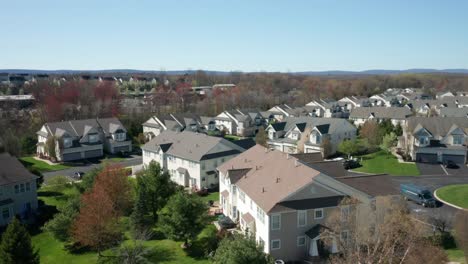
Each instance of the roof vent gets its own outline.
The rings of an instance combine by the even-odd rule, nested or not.
[[[276,183],[279,183],[280,182],[280,178],[278,176],[276,179]]]
[[[263,186],[262,188],[262,193],[266,192],[265,191],[265,188]]]

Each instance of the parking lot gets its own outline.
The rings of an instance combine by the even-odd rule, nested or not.
[[[416,163],[421,175],[427,175],[425,176],[434,175],[434,176],[441,175],[468,175],[468,169],[465,165],[461,165],[456,169],[452,169],[446,168],[441,164],[418,163]]]
[[[454,184],[468,184],[468,174],[465,174],[467,170],[466,167],[458,169],[457,174],[446,175],[446,174],[430,176],[397,176],[393,177],[394,183],[399,186],[400,184],[407,183],[411,183],[420,186],[427,187],[431,192],[441,187]],[[458,210],[454,208],[441,203],[440,202],[436,208],[430,208],[424,207],[411,201],[408,201],[408,206],[414,216],[422,221],[427,222],[430,217],[436,217],[445,219],[449,224],[449,228],[454,217]],[[452,171],[449,171],[450,174]]]

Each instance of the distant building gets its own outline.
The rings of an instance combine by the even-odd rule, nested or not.
[[[70,161],[90,158],[94,158],[103,156],[104,151],[111,154],[116,154],[123,151],[128,152],[132,151],[132,145],[131,140],[128,136],[127,131],[120,121],[116,118],[105,118],[101,119],[74,120],[61,122],[47,123],[43,125],[41,129],[37,132],[38,137],[37,154],[40,156],[50,157],[50,152],[47,148],[47,140],[54,137],[56,149],[56,157],[58,161]]]
[[[0,153],[0,226],[7,225],[13,218],[17,214],[20,218],[27,221],[27,220],[31,219],[38,207],[36,182],[37,176],[32,174],[19,162],[17,158],[11,156],[7,153]]]

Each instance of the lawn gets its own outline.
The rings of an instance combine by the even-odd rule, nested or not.
[[[29,168],[35,169],[41,172],[45,172],[61,170],[66,169],[71,167],[66,165],[61,164],[51,165],[43,161],[37,160],[33,158],[35,157],[29,156],[28,157],[24,157],[20,158],[20,161],[27,167],[31,167]]]
[[[163,238],[161,235],[157,235],[158,238],[142,242],[150,251],[148,258],[150,263],[177,264],[177,263],[186,264],[192,263],[199,264],[207,264],[211,262],[203,257],[205,252],[202,252],[202,245],[209,243],[210,237],[214,236],[216,228],[210,224],[205,227],[194,242],[192,248],[186,251],[180,247],[182,242],[175,241]],[[57,240],[48,232],[40,232],[32,237],[33,244],[39,251],[41,263],[69,263],[67,264],[93,263],[97,263],[97,253],[88,251],[80,254],[72,254],[64,249],[64,243]],[[77,190],[70,186],[59,188],[61,187],[46,186],[42,187],[38,192],[39,199],[44,201],[47,205],[58,206],[64,204],[69,197],[77,193]],[[218,196],[219,193],[212,193],[203,198],[211,199]],[[102,255],[110,255],[112,252],[108,250]],[[126,243],[131,243],[130,239],[123,242]]]
[[[449,203],[468,209],[468,184],[462,184],[458,185],[449,185],[441,188],[436,191],[439,198]]]
[[[373,173],[378,174],[383,173],[398,176],[416,176],[421,174],[415,164],[405,163],[399,163],[396,157],[391,154],[381,150],[380,151],[370,154],[362,156],[362,166],[358,168],[354,169],[354,171],[362,172],[367,173]]]
[[[463,251],[459,249],[446,249],[445,251],[450,261],[454,262],[458,262],[462,264],[466,264],[466,263]]]
[[[209,193],[208,195],[200,197],[203,199],[203,200],[207,202],[211,200],[214,201],[219,201],[219,192],[211,192],[213,193]]]
[[[228,140],[234,141],[239,140],[244,138],[234,135],[225,135],[224,138]]]

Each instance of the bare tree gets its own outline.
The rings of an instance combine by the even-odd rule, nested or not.
[[[327,226],[330,234],[325,242],[329,245],[334,241],[338,243],[338,248],[341,254],[337,255],[333,255],[330,259],[331,263],[422,263],[415,261],[419,259],[425,259],[427,263],[443,263],[446,259],[446,255],[441,249],[430,244],[425,237],[425,227],[411,218],[405,204],[400,200],[396,200],[389,197],[380,197],[369,205],[360,203],[353,199],[343,199],[339,207],[342,208],[350,208],[347,210],[339,210],[332,214],[327,221]],[[431,250],[422,250],[429,248]]]

